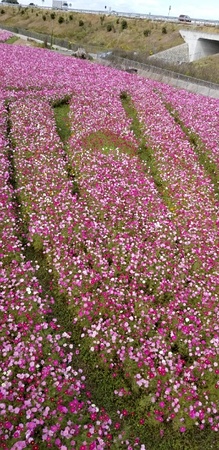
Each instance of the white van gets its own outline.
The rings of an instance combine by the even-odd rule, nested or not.
[[[191,18],[187,15],[185,15],[181,14],[178,18],[179,21],[182,22],[191,22]]]

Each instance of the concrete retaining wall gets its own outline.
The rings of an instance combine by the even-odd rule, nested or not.
[[[184,62],[189,62],[189,49],[188,44],[185,43],[180,45],[164,51],[158,53],[149,57],[148,59],[152,61],[155,60],[162,60],[174,64]]]
[[[183,89],[199,94],[215,98],[219,98],[219,84],[212,83],[202,80],[197,79],[190,77],[171,71],[164,69],[159,68],[148,64],[142,64],[135,61],[125,59],[117,57],[112,60],[97,58],[97,61],[101,64],[114,67],[120,70],[126,70],[132,68],[137,69],[137,74],[144,77],[156,80],[157,81],[171,85],[178,88]]]

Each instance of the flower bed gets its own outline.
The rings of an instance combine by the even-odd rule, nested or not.
[[[217,402],[218,382],[218,205],[211,180],[201,165],[185,134],[164,105],[162,98],[169,98],[171,89],[138,77],[37,49],[25,49],[21,62],[19,49],[7,50],[3,44],[0,48],[5,76],[1,98],[7,99],[7,105],[0,103],[1,195],[1,214],[6,227],[1,227],[2,263],[1,343],[3,355],[1,399],[0,403],[2,430],[0,436],[2,448],[60,448],[101,449],[116,445],[120,448],[144,448],[145,441],[140,439],[137,427],[130,433],[132,423],[158,428],[161,438],[169,427],[182,434],[193,429],[218,431],[219,415]],[[151,152],[162,185],[157,189],[155,172],[138,158],[140,138],[134,135],[131,119],[127,117],[121,103],[127,93],[131,96],[141,127],[141,139],[146,142],[145,151]],[[95,404],[95,387],[89,391],[89,374],[84,375],[81,366],[89,367],[91,360],[93,371],[107,373],[107,392],[118,406],[112,417],[99,401]],[[51,102],[68,98],[70,109],[69,118],[72,135],[65,146],[57,133]],[[62,314],[69,315],[68,329],[62,328],[59,323]],[[20,77],[15,77],[15,70],[22,72]]]
[[[218,101],[212,98],[208,98],[200,96],[198,102],[196,96],[188,92],[183,92],[183,96],[179,90],[168,92],[168,88],[165,93],[165,98],[172,106],[188,129],[190,134],[194,132],[198,136],[205,145],[205,151],[209,156],[210,160],[214,161],[219,171],[218,141],[218,128],[219,118]]]
[[[38,280],[39,265],[26,260],[21,242],[17,237],[19,226],[12,194],[13,192],[8,182],[11,169],[7,155],[7,149],[9,145],[3,137],[6,133],[5,110],[1,104],[0,143],[1,167],[0,178],[1,188],[0,195],[1,218],[4,225],[1,229],[0,237],[1,245],[1,260],[0,275],[1,285],[0,308],[1,314],[0,329],[1,355],[0,418],[0,445],[2,449],[20,450],[30,446],[34,449],[49,448],[58,448],[62,449],[73,448],[106,448],[111,424],[110,418],[103,409],[99,413],[99,408],[89,400],[91,394],[86,391],[85,376],[80,368],[76,370],[72,362],[76,351],[71,340],[71,334],[62,329],[55,318],[51,317],[54,300],[51,296],[45,295]]]

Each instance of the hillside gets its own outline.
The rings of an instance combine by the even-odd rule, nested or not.
[[[122,56],[136,59],[145,62],[150,55],[155,54],[159,52],[184,43],[179,31],[182,27],[206,32],[217,33],[218,29],[215,27],[186,24],[167,22],[153,22],[152,20],[140,19],[130,19],[107,15],[85,14],[69,11],[53,11],[34,7],[8,6],[2,5],[0,12],[0,26],[4,27],[7,26],[20,28],[48,35],[49,38],[56,37],[68,40],[70,45],[75,44],[92,48],[96,52],[111,50]],[[213,82],[219,83],[218,75],[219,71],[219,55],[215,55],[192,63],[183,65],[173,69],[183,73]]]

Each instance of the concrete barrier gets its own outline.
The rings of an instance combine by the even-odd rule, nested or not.
[[[202,95],[214,98],[219,98],[219,84],[209,82],[186,76],[185,75],[150,65],[144,64],[118,57],[114,57],[113,59],[107,59],[97,58],[96,60],[101,64],[114,67],[120,70],[125,70],[130,67],[137,69],[137,74],[143,77],[149,78],[163,83],[171,85],[178,88],[183,89]]]

